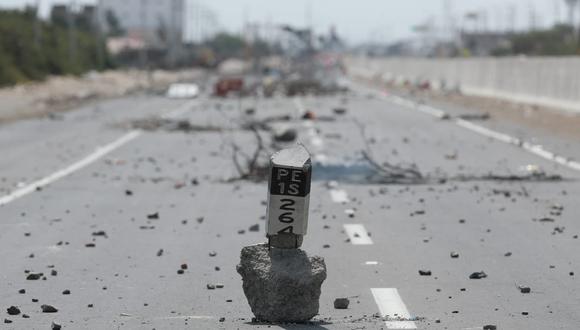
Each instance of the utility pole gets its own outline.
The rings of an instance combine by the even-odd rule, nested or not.
[[[76,0],[71,0],[68,7],[67,12],[68,34],[69,58],[69,62],[74,65],[73,67],[77,65],[77,53],[76,26],[74,14],[73,10],[75,9],[76,5]]]
[[[536,31],[538,27],[538,18],[535,9],[535,8],[530,2],[529,9],[529,30],[532,31]]]
[[[561,23],[561,0],[554,0],[554,24],[557,25]]]
[[[454,29],[454,25],[452,11],[452,7],[451,0],[443,0],[443,18],[446,22],[442,24],[443,30],[444,28],[443,35],[444,38],[448,37],[450,39],[454,41],[455,36]]]
[[[568,6],[568,22],[574,29],[575,25],[575,15],[576,7],[578,3],[578,0],[563,0],[565,1],[567,6]]]
[[[178,38],[179,34],[178,30],[179,28],[178,24],[182,24],[182,20],[178,19],[179,5],[179,0],[171,0],[170,7],[170,16],[171,20],[170,29],[170,34],[169,59],[169,67],[174,68],[177,61],[177,57],[178,45],[179,41]]]
[[[510,22],[510,26],[509,28],[511,33],[514,34],[516,30],[517,10],[515,6],[516,5],[510,5],[508,9],[508,17],[509,15],[508,21]]]
[[[140,51],[140,65],[142,70],[148,70],[148,45],[149,47],[147,32],[148,28],[147,21],[147,15],[148,9],[147,11],[148,0],[140,0],[140,22],[141,36],[143,45]]]
[[[34,37],[34,43],[36,48],[39,49],[41,48],[42,38],[42,22],[39,16],[40,16],[40,10],[41,0],[37,0],[35,6],[35,10]]]
[[[313,26],[312,8],[312,4],[311,0],[308,0],[306,4],[305,11],[305,24],[307,27],[308,28],[312,30]]]
[[[97,67],[102,70],[105,66],[104,61],[104,49],[103,44],[104,40],[102,30],[102,0],[98,0],[96,6],[95,16],[93,20],[93,28],[95,33],[96,39],[97,63]]]

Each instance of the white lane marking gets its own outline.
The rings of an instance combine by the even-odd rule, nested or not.
[[[313,144],[311,145],[319,149],[322,149],[324,145],[324,143],[322,139],[316,136],[310,139],[310,143]]]
[[[523,149],[528,152],[545,159],[577,171],[580,171],[580,162],[571,159],[567,157],[561,156],[547,150],[542,146],[523,141],[519,139],[503,133],[498,132],[462,119],[457,119],[453,122],[459,126],[465,128],[481,135],[495,139],[502,142],[516,146]],[[398,96],[387,96],[377,92],[379,98],[401,106],[412,108],[436,117],[441,118],[445,117],[446,112],[429,106],[419,105],[412,101],[404,99]]]
[[[299,97],[295,97],[293,101],[296,109],[297,117],[300,118],[306,113],[306,110],[303,105]]]
[[[104,146],[97,148],[96,151],[77,162],[46,177],[31,183],[21,188],[16,190],[9,194],[0,198],[0,206],[7,204],[17,199],[35,191],[38,189],[48,185],[74,172],[83,168],[109,153],[141,135],[143,133],[137,130],[133,130],[114,141]]]
[[[350,201],[350,200],[346,191],[342,189],[331,189],[330,191],[330,195],[333,202],[336,203],[346,203]]]
[[[417,329],[416,325],[414,321],[410,321],[411,317],[409,312],[406,306],[402,300],[396,288],[371,288],[371,291],[382,317],[385,317],[389,319],[393,319],[393,321],[385,321],[386,329]]]
[[[7,195],[0,197],[0,206],[5,205],[15,200],[33,192],[71,174],[91,164],[106,155],[138,137],[143,133],[138,130],[132,130],[107,145],[97,147],[95,151],[84,158],[58,171],[53,173],[48,176],[24,186],[14,191]],[[190,108],[191,105],[190,102],[182,105],[176,109],[163,115],[164,118],[173,118],[181,114],[185,111]]]
[[[478,133],[484,136],[492,138],[502,142],[514,145],[523,149],[528,152],[537,156],[577,171],[580,171],[580,162],[577,162],[565,157],[556,154],[543,148],[543,146],[529,143],[508,135],[491,130],[482,126],[471,123],[457,118],[456,124],[463,127]]]
[[[344,224],[343,226],[348,237],[349,237],[350,241],[353,245],[371,245],[374,243],[369,236],[368,232],[362,224]]]
[[[372,266],[377,265],[380,263],[377,261],[367,261],[366,260],[365,265]]]
[[[518,139],[505,134],[497,132],[462,119],[458,119],[454,122],[459,126],[462,127],[482,135],[498,140],[505,143],[518,145],[522,142]]]
[[[356,212],[355,211],[354,209],[346,209],[345,208],[344,213],[349,216],[354,216]]]
[[[165,320],[182,319],[186,320],[191,319],[214,319],[214,317],[212,316],[207,316],[189,315],[185,315],[181,316],[175,316],[159,317],[153,318],[156,320]]]
[[[447,113],[441,110],[434,108],[430,106],[424,105],[417,105],[416,108],[417,110],[428,114],[438,118],[441,119],[446,117],[447,115]]]
[[[180,116],[191,109],[192,106],[197,103],[197,100],[193,100],[183,104],[177,108],[169,112],[162,115],[161,117],[167,119],[174,119]]]
[[[315,155],[314,156],[314,160],[319,163],[323,165],[327,164],[328,162],[328,157],[324,154],[317,154]]]
[[[324,142],[318,133],[312,122],[313,121],[304,121],[302,125],[306,128],[306,133],[310,140],[310,144],[315,148],[320,151],[324,149]],[[298,118],[302,117],[306,111],[301,100],[298,96],[293,99],[295,105],[296,111]]]

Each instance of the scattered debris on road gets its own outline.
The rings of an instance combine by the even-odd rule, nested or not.
[[[11,306],[7,309],[7,313],[12,316],[19,315],[21,312],[19,308],[15,306]]]
[[[483,271],[479,271],[481,272],[476,272],[472,273],[469,277],[469,279],[482,279],[487,277],[487,274]]]
[[[334,301],[334,308],[337,309],[347,309],[349,305],[350,301],[348,298],[336,298]]]
[[[43,304],[42,306],[41,304],[41,311],[44,313],[57,313],[58,311],[58,309],[51,305],[47,305]]]

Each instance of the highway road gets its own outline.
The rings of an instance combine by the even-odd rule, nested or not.
[[[49,329],[54,321],[65,329],[485,329],[577,329],[580,322],[580,182],[580,170],[486,135],[474,128],[478,121],[462,123],[452,119],[444,120],[362,87],[347,95],[229,99],[216,99],[206,95],[194,100],[176,100],[154,95],[134,95],[88,105],[53,118],[22,121],[0,127],[0,293],[2,329]],[[255,133],[247,125],[267,122],[274,131],[293,128],[314,159],[309,231],[302,249],[325,258],[328,272],[320,301],[320,314],[308,325],[273,325],[254,323],[236,269],[241,247],[264,241],[266,183],[262,180],[242,180],[233,160],[234,151],[243,168],[244,153],[251,156],[257,145]],[[264,146],[262,157],[284,144],[272,143],[272,131],[259,130]],[[333,300],[339,297],[350,297],[349,309],[334,309]],[[41,305],[55,306],[57,313],[42,313]],[[16,305],[22,313],[9,316],[5,309]],[[378,173],[363,152],[382,168]],[[470,279],[477,272],[485,272],[486,278]],[[177,120],[187,120],[192,126],[175,125]],[[309,110],[315,120],[300,119]],[[208,284],[223,284],[223,288],[208,289]],[[346,114],[335,114],[335,108],[345,108]],[[411,176],[400,177],[392,174],[402,172]]]

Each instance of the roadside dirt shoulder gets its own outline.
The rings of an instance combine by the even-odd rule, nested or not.
[[[162,90],[174,82],[192,80],[201,75],[202,70],[192,70],[171,72],[167,71],[155,71],[150,73],[136,70],[129,70],[125,71],[109,71],[100,73],[92,72],[79,77],[52,77],[43,82],[24,84],[0,89],[0,124],[23,119],[49,116],[57,112],[66,111],[92,100],[118,97],[142,90]]]

